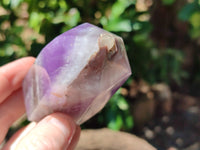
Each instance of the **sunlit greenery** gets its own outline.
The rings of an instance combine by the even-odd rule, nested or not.
[[[190,76],[188,72],[182,68],[186,54],[179,48],[167,45],[160,47],[151,37],[152,30],[155,28],[151,22],[152,7],[155,1],[151,0],[148,0],[149,3],[143,5],[141,0],[69,0],[71,1],[63,0],[2,0],[0,3],[0,66],[18,58],[30,55],[36,57],[42,48],[50,41],[59,34],[72,28],[75,26],[84,22],[89,22],[121,36],[124,40],[133,73],[129,80],[142,79],[146,81],[150,84],[161,82],[164,82],[168,84],[175,83],[179,85]],[[134,120],[130,114],[129,102],[126,100],[126,96],[122,95],[119,90],[112,98],[102,112],[97,116],[98,123],[107,125],[110,128],[117,130],[129,130],[133,128]],[[197,40],[200,36],[200,0],[194,0],[189,2],[186,2],[177,9],[176,16],[177,20],[188,24],[188,34],[192,40]],[[175,3],[179,0],[160,0],[164,7],[170,7],[177,4]],[[195,78],[196,81],[200,80],[197,75]],[[128,87],[130,83],[128,81],[125,86]],[[199,60],[195,63],[199,66]],[[199,70],[196,74],[200,74]]]

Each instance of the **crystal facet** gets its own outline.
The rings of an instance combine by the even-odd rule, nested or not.
[[[84,23],[58,36],[47,45],[43,49],[38,56],[34,64],[30,69],[23,83],[23,89],[27,114],[30,121],[38,121],[48,114],[55,112],[62,112],[68,114],[75,120],[77,124],[80,124],[87,120],[101,110],[109,99],[116,91],[127,79],[131,75],[131,71],[123,41],[120,37],[88,23]]]

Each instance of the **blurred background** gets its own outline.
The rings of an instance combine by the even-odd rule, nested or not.
[[[73,0],[69,1],[65,0],[0,0],[0,65],[4,64],[19,58],[27,56],[32,56],[36,57],[43,47],[55,37],[60,34],[82,23],[87,22],[94,24],[118,35],[122,37],[124,41],[133,73],[126,83],[116,93],[102,111],[86,123],[82,125],[83,129],[91,128],[95,129],[100,128],[107,127],[114,130],[118,130],[128,132],[144,138],[158,149],[170,149],[174,148],[186,150],[200,150],[200,48],[200,0],[97,0]],[[21,126],[28,122],[24,122]]]

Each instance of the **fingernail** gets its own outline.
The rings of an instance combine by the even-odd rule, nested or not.
[[[73,120],[70,118],[64,115],[59,115],[63,117],[62,118],[60,117],[51,117],[51,119],[47,122],[49,123],[56,127],[57,128],[62,132],[66,139],[64,140],[67,142],[65,146],[66,148],[64,149],[68,149],[67,148],[70,144],[75,132],[76,128],[76,126]],[[63,118],[64,117],[66,118]]]
[[[66,124],[63,124],[63,122],[56,118],[51,118],[49,121],[49,123],[53,124],[55,126],[62,131],[62,132],[65,136],[66,137],[70,136],[70,131],[72,128],[72,126],[69,122],[69,126],[66,126]]]
[[[76,125],[72,119],[66,115],[59,113],[55,113],[46,117],[39,122],[26,136],[26,138],[24,138],[18,143],[17,148],[21,149],[27,147],[25,146],[29,146],[34,149],[50,149],[54,150],[61,149],[63,150],[69,147],[70,144],[76,130]]]

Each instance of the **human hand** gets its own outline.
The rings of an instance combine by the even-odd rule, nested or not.
[[[68,116],[64,114],[60,113],[55,113],[50,115],[49,115],[37,123],[35,122],[30,123],[28,126],[21,129],[7,142],[3,148],[3,150],[63,150],[67,149],[68,150],[72,150],[75,146],[79,138],[80,134],[80,127],[76,125],[72,119]],[[0,67],[0,144],[4,139],[10,126],[21,116],[25,113],[25,108],[23,98],[22,89],[21,85],[24,78],[29,69],[35,60],[35,59],[31,57],[26,57],[28,58],[23,58],[10,63],[4,66]]]

